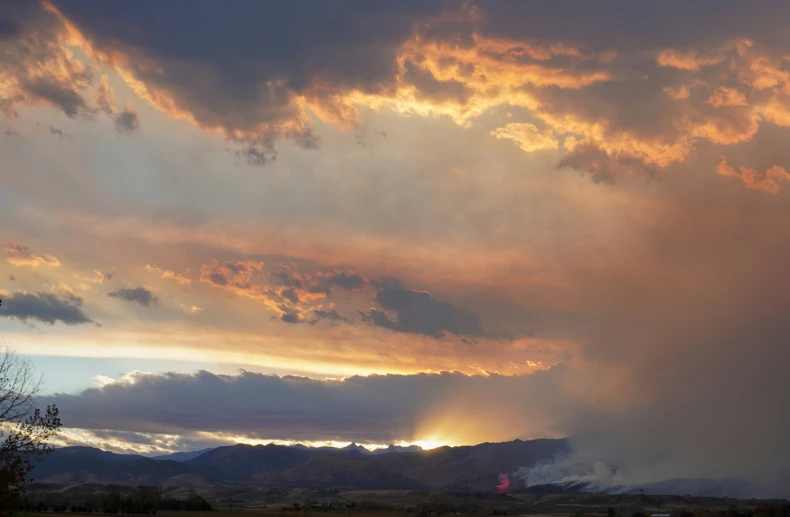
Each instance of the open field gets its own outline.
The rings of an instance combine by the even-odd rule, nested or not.
[[[459,515],[515,515],[563,517],[584,514],[596,517],[605,515],[612,508],[618,516],[630,517],[639,512],[649,517],[654,514],[681,515],[687,513],[722,512],[726,515],[735,515],[764,506],[788,503],[786,501],[700,497],[587,494],[507,494],[414,490],[325,490],[246,487],[222,487],[213,486],[192,488],[210,502],[215,509],[210,512],[157,511],[157,517],[198,517],[209,513],[213,517],[392,517],[396,515],[416,515],[429,505],[428,514]],[[46,484],[34,487],[28,494],[31,500],[44,500],[51,506],[58,503],[69,506],[100,497],[110,491],[131,492],[133,487],[114,485],[67,485],[59,486]],[[190,489],[185,487],[163,488],[167,497],[184,498]],[[32,513],[29,517],[45,515]]]

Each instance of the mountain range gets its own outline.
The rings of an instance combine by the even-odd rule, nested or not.
[[[240,444],[190,452],[181,452],[152,458],[133,454],[118,454],[83,446],[58,448],[35,467],[32,475],[36,482],[63,485],[95,484],[100,485],[159,485],[165,487],[256,487],[355,490],[441,490],[471,492],[495,492],[500,476],[550,460],[559,453],[568,452],[568,439],[539,439],[456,447],[445,446],[429,450],[414,447],[393,446],[372,451],[354,443],[344,448]],[[729,479],[677,479],[637,486],[601,487],[588,483],[555,483],[526,487],[514,478],[507,492],[534,494],[606,493],[623,494],[650,494],[752,497],[757,489],[744,481]]]
[[[153,458],[128,454],[118,454],[88,447],[65,447],[57,449],[36,466],[32,474],[37,482],[64,484],[90,483],[132,485],[147,484],[188,486],[231,485],[352,489],[447,489],[473,491],[492,491],[496,489],[498,476],[552,457],[567,448],[567,440],[542,439],[538,440],[478,444],[474,446],[450,447],[422,450],[416,447],[390,447],[371,451],[354,443],[344,448],[241,444],[187,453],[179,453]]]

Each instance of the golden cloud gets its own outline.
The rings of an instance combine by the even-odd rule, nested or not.
[[[527,152],[531,152],[548,149],[558,149],[559,143],[551,130],[547,130],[542,132],[533,124],[527,123],[510,123],[491,132],[492,135],[499,139],[507,139],[516,142],[523,151]]]
[[[717,174],[728,177],[738,178],[744,185],[748,189],[763,191],[772,194],[777,194],[781,187],[781,183],[785,181],[790,181],[790,174],[785,168],[775,165],[763,172],[762,173],[754,169],[742,167],[737,171],[722,157],[720,162],[716,167]]]
[[[19,243],[7,243],[2,246],[8,263],[15,266],[25,266],[35,268],[40,266],[57,267],[61,265],[60,261],[55,257],[50,255],[45,255],[41,256],[34,254],[30,248]]]
[[[155,272],[159,274],[161,278],[166,279],[171,279],[182,285],[190,285],[192,280],[180,274],[173,271],[168,270],[164,270],[160,268],[151,266],[152,265],[147,265],[143,268],[149,272]]]

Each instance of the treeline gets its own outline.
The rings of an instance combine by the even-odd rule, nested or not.
[[[425,502],[409,506],[391,502],[364,500],[360,501],[334,502],[317,502],[306,500],[301,503],[294,503],[289,506],[281,508],[281,512],[297,512],[318,511],[351,510],[368,512],[375,511],[389,511],[403,513],[413,513],[420,517],[428,517],[459,513],[475,513],[481,509],[480,505],[475,503],[459,504],[436,502]],[[507,515],[507,512],[501,512],[500,515]]]
[[[700,508],[692,510],[681,510],[670,513],[670,517],[790,517],[790,504],[784,503],[774,504],[769,503],[751,508],[742,508],[736,505],[732,505],[727,509],[714,509]],[[652,512],[635,512],[630,517],[651,517]],[[607,517],[617,517],[617,512],[612,508],[608,508]],[[583,512],[577,512],[573,517],[591,517],[591,515]]]
[[[44,500],[36,501],[24,500],[19,509],[27,513],[42,513],[53,512],[59,514],[65,513],[82,514],[104,514],[108,515],[125,514],[155,515],[157,510],[208,511],[212,510],[211,504],[191,489],[186,499],[178,499],[164,496],[159,488],[154,486],[139,486],[129,495],[125,497],[115,490],[103,497],[91,497],[80,504],[48,504]]]

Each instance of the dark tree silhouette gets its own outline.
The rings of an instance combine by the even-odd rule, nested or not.
[[[18,357],[10,347],[4,347],[0,352],[0,517],[12,514],[18,509],[20,497],[24,492],[28,476],[35,463],[52,450],[49,440],[59,431],[61,424],[56,406],[47,406],[45,411],[34,408],[35,398],[41,388],[41,378],[36,376],[30,361]]]

